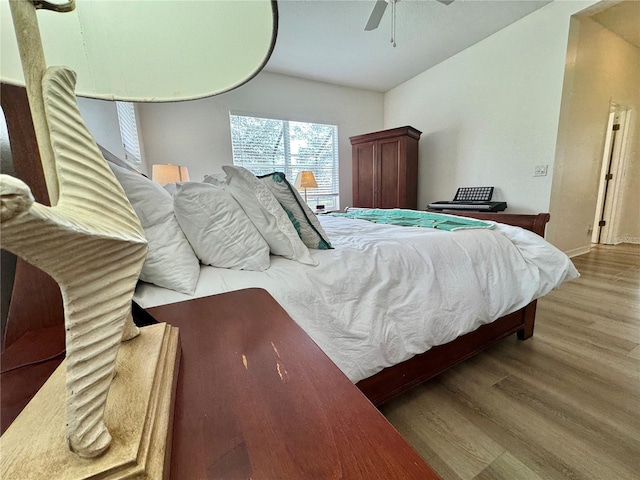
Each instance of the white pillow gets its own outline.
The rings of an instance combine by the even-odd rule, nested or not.
[[[163,187],[140,174],[128,170],[108,162],[113,172],[123,188],[126,195],[140,220],[148,242],[148,253],[140,275],[141,280],[166,288],[190,295],[194,293],[198,279],[200,269],[199,262],[178,223],[173,211],[173,200],[171,196]]]
[[[303,242],[308,248],[325,250],[333,248],[327,235],[313,211],[304,201],[298,192],[287,180],[284,173],[280,172],[275,172],[270,174],[258,177],[263,184],[272,192],[291,220],[299,235]]]
[[[226,183],[226,174],[222,173],[216,173],[218,174],[213,174],[205,175],[203,182],[217,186],[224,187]]]
[[[176,183],[169,183],[165,185],[164,188],[172,197],[175,195],[176,191]]]
[[[263,271],[269,268],[270,264],[269,246],[232,195],[223,189],[206,183],[186,182],[177,184],[174,199],[174,207],[175,215],[185,235],[202,263],[223,268],[258,271]]]
[[[305,264],[318,265],[298,235],[292,223],[283,209],[269,189],[248,170],[242,167],[228,166],[222,166],[227,176],[227,188],[241,206],[247,215],[269,245],[271,253],[295,260]]]

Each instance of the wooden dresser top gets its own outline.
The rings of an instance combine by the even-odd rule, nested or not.
[[[177,479],[329,479],[338,478],[361,479],[435,479],[439,478],[389,423],[265,290],[249,289],[148,309],[156,319],[179,327],[182,354],[176,399],[170,478]]]

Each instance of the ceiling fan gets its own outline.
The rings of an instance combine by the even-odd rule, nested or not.
[[[391,42],[394,48],[396,46],[395,39],[395,19],[396,15],[395,13],[396,3],[401,0],[377,0],[372,12],[365,27],[365,31],[375,30],[379,25],[388,4],[392,4],[392,33]],[[436,0],[439,2],[446,5],[452,4],[454,0]]]

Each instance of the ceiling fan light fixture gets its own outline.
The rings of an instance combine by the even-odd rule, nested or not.
[[[369,31],[377,29],[383,16],[388,4],[392,4],[392,30],[390,42],[395,49],[396,45],[396,3],[401,0],[377,0],[365,27],[365,31]],[[455,0],[437,0],[438,2],[448,6]]]
[[[375,4],[371,14],[365,26],[365,31],[369,31],[377,29],[384,13],[387,7],[388,2],[385,0],[377,0]]]
[[[397,0],[388,0],[391,2],[392,6],[392,24],[391,43],[394,48],[396,47],[396,40],[395,42],[396,34],[396,6]]]

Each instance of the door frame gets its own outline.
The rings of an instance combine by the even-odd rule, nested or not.
[[[631,118],[631,109],[613,101],[610,105],[610,110],[607,127],[599,180],[599,186],[592,233],[591,243],[614,244],[616,240],[615,235],[617,231],[619,204],[621,189],[621,183],[627,160],[627,148]],[[613,127],[616,123],[620,125],[615,137]],[[600,227],[599,223],[603,218],[606,222],[605,226]],[[611,180],[607,181],[608,173],[612,174]]]

